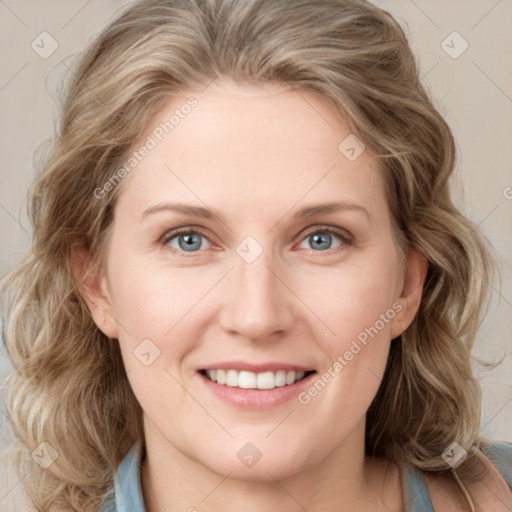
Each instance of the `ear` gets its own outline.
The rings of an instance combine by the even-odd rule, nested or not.
[[[392,321],[391,330],[391,339],[398,337],[407,329],[414,319],[419,309],[422,297],[423,289],[428,267],[428,261],[416,248],[408,248],[406,255],[406,267],[403,285],[401,293],[397,301],[401,307]]]
[[[110,338],[118,338],[118,332],[117,325],[113,313],[111,298],[108,289],[106,276],[99,270],[92,257],[85,249],[81,249],[74,252],[73,261],[73,266],[76,278],[79,282],[79,291],[89,309],[94,322],[105,335]]]

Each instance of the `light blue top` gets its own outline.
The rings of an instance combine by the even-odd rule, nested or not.
[[[113,488],[106,498],[102,506],[98,512],[145,512],[140,481],[141,442],[137,442],[121,462],[117,471]],[[411,466],[403,466],[402,471],[402,477],[406,507],[405,512],[434,512],[430,498],[425,478],[421,471]],[[512,443],[500,442],[498,443],[486,444],[482,447],[484,452],[494,464],[512,491]]]

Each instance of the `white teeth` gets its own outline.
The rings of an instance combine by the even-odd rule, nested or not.
[[[226,370],[219,369],[215,370],[207,370],[206,374],[209,379],[221,385],[226,385],[230,387],[238,387],[244,389],[272,389],[276,387],[281,387],[286,385],[290,385],[304,378],[305,372],[300,372],[280,370],[274,372],[270,371],[259,373],[258,374],[250,371],[237,371],[232,369]]]
[[[219,370],[221,369],[217,370],[216,369],[216,373],[217,383],[222,385],[226,384],[226,372],[223,370]]]
[[[276,372],[275,377],[275,383],[276,387],[281,387],[286,385],[286,371],[282,370],[280,370]]]
[[[275,377],[273,372],[272,371],[268,371],[266,372],[257,374],[257,388],[260,389],[272,389],[276,387],[275,384]]]
[[[238,372],[235,370],[228,370],[226,374],[226,385],[229,386],[234,387],[238,387]]]
[[[238,377],[238,387],[248,389],[253,389],[257,387],[257,380],[256,376],[253,372],[245,371],[240,371]]]

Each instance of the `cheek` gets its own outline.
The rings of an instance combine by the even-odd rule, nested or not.
[[[172,412],[187,404],[177,381],[183,381],[180,365],[185,355],[192,349],[198,337],[189,332],[187,337],[183,335],[183,326],[192,327],[188,317],[193,314],[194,306],[208,290],[208,283],[198,284],[197,276],[193,279],[191,270],[162,268],[158,265],[141,264],[137,261],[127,260],[119,263],[111,273],[113,308],[118,324],[119,342],[126,372],[134,393],[145,412],[151,417],[165,416],[165,422],[171,429],[176,419]]]
[[[140,356],[149,352],[151,361],[152,379],[161,372],[172,367],[173,375],[177,370],[184,357],[201,343],[200,331],[205,327],[204,298],[220,279],[225,269],[213,268],[207,271],[201,271],[196,268],[171,268],[161,263],[151,264],[145,262],[125,260],[112,269],[111,276],[113,307],[118,326],[119,340],[127,371],[136,370],[135,375],[143,374],[149,376],[145,368],[141,366]]]
[[[391,261],[388,265],[368,261],[368,264],[348,265],[337,269],[317,270],[298,280],[295,290],[309,308],[303,307],[304,314],[310,318],[324,334],[320,338],[332,357],[349,345],[351,341],[358,338],[363,341],[369,330],[375,338],[377,328],[379,339],[389,337],[391,322],[397,313],[392,307],[394,303],[397,275]]]
[[[145,336],[153,335],[158,338],[163,338],[194,306],[208,290],[212,285],[207,275],[203,272],[189,268],[167,268],[162,265],[154,265],[143,263],[127,261],[124,265],[119,265],[112,274],[113,296],[114,309],[118,318],[126,321],[128,331]]]
[[[322,417],[330,416],[336,424],[343,416],[345,423],[355,422],[364,415],[378,389],[385,369],[390,343],[391,326],[400,306],[396,302],[396,284],[398,277],[398,270],[392,259],[387,260],[383,257],[357,265],[340,268],[337,272],[329,271],[323,275],[319,271],[303,280],[299,292],[314,315],[310,314],[313,338],[317,340],[319,348],[328,358],[318,377],[299,399],[300,403],[311,406]],[[346,410],[351,411],[350,422],[346,415]]]

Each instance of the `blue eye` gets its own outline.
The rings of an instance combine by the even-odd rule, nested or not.
[[[325,228],[312,231],[304,237],[304,241],[308,241],[311,245],[311,248],[316,251],[325,251],[333,248],[332,245],[333,237],[341,241],[336,247],[340,247],[342,245],[350,245],[350,239],[342,231],[332,228]]]
[[[191,228],[168,232],[162,239],[162,244],[171,247],[179,252],[193,253],[198,252],[202,249],[209,249],[211,245],[206,235],[194,229]],[[337,248],[344,245],[351,245],[351,238],[345,231],[334,228],[318,228],[309,232],[303,239],[301,243],[309,242],[311,246],[305,248],[319,252],[326,251]],[[333,240],[338,239],[338,244],[333,247]],[[204,245],[205,241],[206,247]]]
[[[186,252],[196,252],[202,248],[202,240],[207,240],[207,238],[200,233],[196,231],[190,230],[184,230],[180,232],[176,232],[169,234],[164,241],[164,244],[172,247],[175,249],[182,250]],[[170,242],[177,240],[178,248]]]

